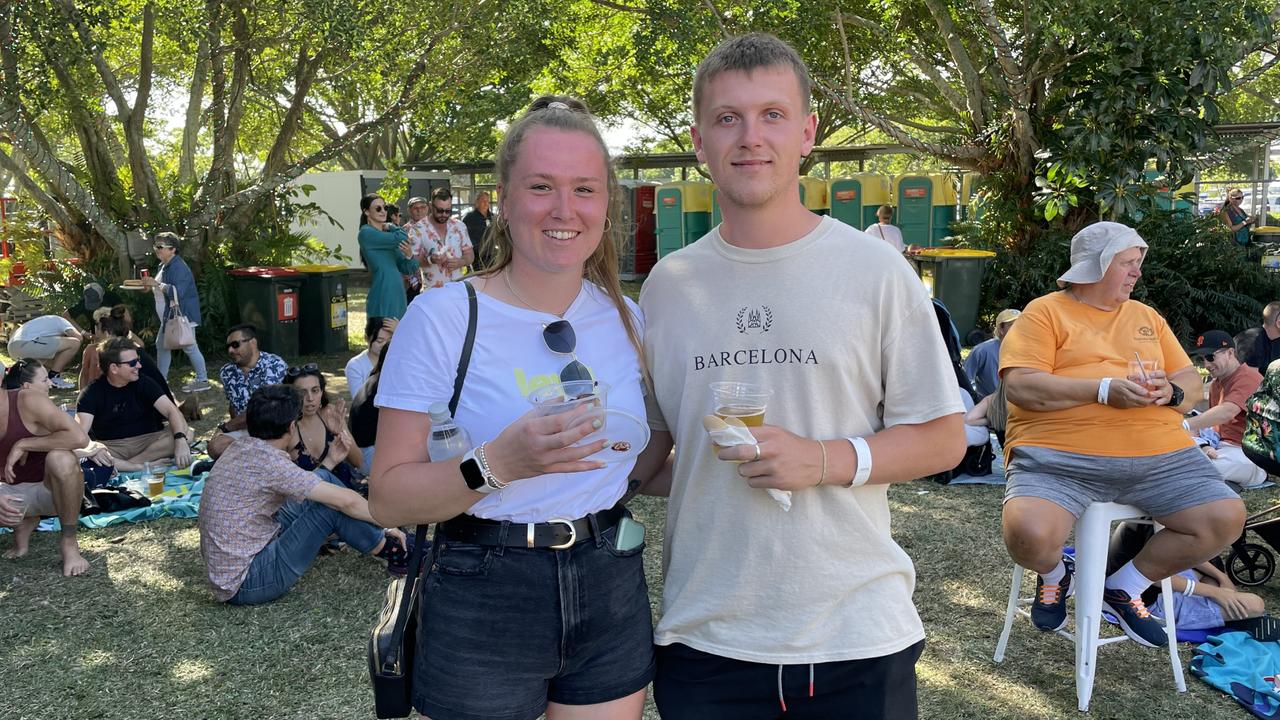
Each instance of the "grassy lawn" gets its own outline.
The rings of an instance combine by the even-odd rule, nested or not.
[[[71,717],[134,719],[205,718],[372,718],[364,655],[365,635],[381,602],[387,579],[377,563],[349,551],[320,559],[292,592],[264,608],[231,608],[214,603],[205,587],[194,520],[162,520],[81,533],[81,543],[92,566],[86,577],[67,579],[58,576],[55,538],[39,533],[26,559],[0,562],[0,667],[6,668],[0,718],[17,720]],[[990,662],[1001,623],[1011,564],[999,540],[1000,487],[946,487],[921,480],[890,489],[897,540],[915,560],[918,572],[916,602],[928,631],[928,645],[919,666],[922,718],[979,719],[1076,718],[1072,647],[1063,639],[1035,632],[1026,621],[1017,622],[1004,665]],[[1098,718],[1168,718],[1247,717],[1234,704],[1188,675],[1188,694],[1175,695],[1165,653],[1127,643],[1101,649],[1091,716]],[[654,611],[658,611],[663,501],[641,497],[632,506],[649,531],[646,559]],[[346,392],[342,372],[346,357],[318,357],[335,392]],[[1280,490],[1273,488],[1246,495],[1253,512],[1280,502]],[[224,416],[225,406],[220,396],[198,428],[204,438]],[[1279,579],[1260,591],[1272,608],[1280,608]],[[357,335],[363,330],[363,315],[352,312],[350,322]],[[211,370],[221,364],[210,351]],[[353,297],[352,307],[363,307],[363,299]]]

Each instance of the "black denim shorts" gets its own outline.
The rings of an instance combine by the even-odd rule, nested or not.
[[[493,547],[457,542],[438,536],[422,597],[413,695],[415,708],[434,720],[532,720],[544,712],[548,702],[570,705],[596,704],[625,697],[648,686],[655,673],[651,611],[642,561],[643,546],[620,553],[613,548],[615,528],[563,550]]]

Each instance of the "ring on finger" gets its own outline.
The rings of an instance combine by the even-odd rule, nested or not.
[[[755,453],[754,457],[752,460],[753,462],[761,460],[762,452],[759,443],[753,446]]]

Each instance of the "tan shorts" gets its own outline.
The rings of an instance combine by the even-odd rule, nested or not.
[[[15,495],[26,499],[25,517],[44,516],[54,516],[58,514],[54,503],[52,492],[41,482],[37,483],[4,484],[0,486],[0,494]]]
[[[154,432],[138,436],[105,441],[101,441],[114,457],[126,460],[138,456],[151,445],[162,438],[168,439],[172,437],[172,433],[167,428]]]
[[[8,343],[7,349],[10,357],[16,359],[34,359],[43,360],[52,359],[60,348],[60,336],[47,336],[21,340],[14,340]]]

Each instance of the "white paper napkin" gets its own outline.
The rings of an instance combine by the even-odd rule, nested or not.
[[[758,445],[757,441],[746,426],[739,424],[731,424],[714,415],[704,416],[704,427],[713,442],[720,446],[729,447],[743,445]],[[789,511],[792,503],[791,492],[774,488],[765,488],[766,492],[775,500],[784,511]]]

